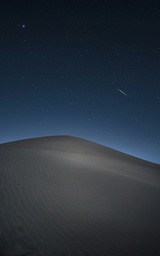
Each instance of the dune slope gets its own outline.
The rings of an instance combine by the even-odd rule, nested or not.
[[[22,256],[26,255],[35,256],[58,256],[63,255],[94,256],[141,256],[160,255],[160,166],[135,158],[83,139],[67,136],[54,136],[13,142],[0,145],[0,256]]]

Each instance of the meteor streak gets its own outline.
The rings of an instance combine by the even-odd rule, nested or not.
[[[129,96],[122,90],[118,88],[117,89],[118,91],[127,97]]]

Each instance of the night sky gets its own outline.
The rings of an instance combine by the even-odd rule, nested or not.
[[[149,0],[141,1],[130,0],[126,1],[121,0],[73,1],[51,1],[47,0],[41,1],[26,0],[16,1],[1,1],[0,12],[0,143],[26,138],[62,134],[67,134],[89,139],[115,149],[155,162],[160,163],[160,1]]]

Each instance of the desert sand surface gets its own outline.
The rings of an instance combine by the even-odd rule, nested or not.
[[[0,256],[70,256],[143,256],[160,255],[160,165],[148,162],[119,152],[83,139],[69,136],[53,136],[13,142],[0,145]]]

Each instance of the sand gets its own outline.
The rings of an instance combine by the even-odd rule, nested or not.
[[[160,255],[160,165],[151,163],[113,150],[89,141],[69,136],[54,136],[13,142],[0,145],[0,256],[22,256],[26,255],[35,256],[60,256],[64,255],[83,256],[143,256]]]

